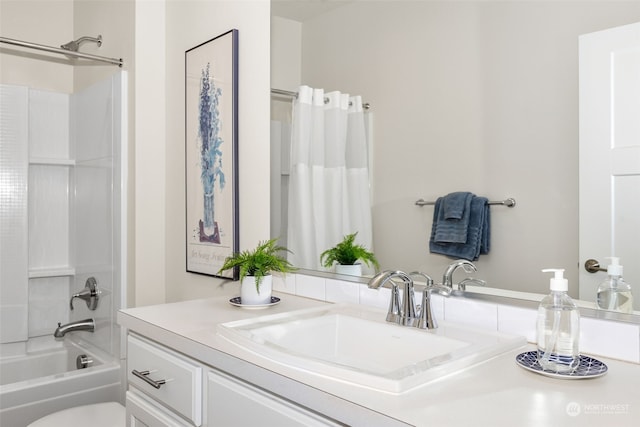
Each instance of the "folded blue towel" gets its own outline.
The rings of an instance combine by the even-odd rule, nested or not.
[[[473,194],[469,192],[455,192],[449,194],[444,197],[442,206],[443,210],[443,215],[445,220],[456,219],[458,220],[463,219],[464,214],[468,212]]]
[[[437,216],[434,215],[436,227],[434,241],[440,243],[465,243],[468,237],[467,234],[469,227],[471,201],[475,195],[469,192],[454,192],[436,200],[435,212]]]
[[[431,252],[445,255],[453,258],[474,261],[478,259],[480,254],[488,254],[490,247],[490,212],[487,198],[473,196],[471,200],[469,211],[469,220],[467,232],[467,238],[465,242],[438,242],[436,239],[437,229],[439,226],[438,220],[443,214],[438,210],[442,209],[441,203],[436,202],[434,214],[434,219],[429,247]]]

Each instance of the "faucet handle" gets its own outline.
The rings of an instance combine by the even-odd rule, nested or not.
[[[424,288],[423,293],[422,304],[418,321],[414,326],[420,329],[435,329],[438,327],[436,318],[433,314],[433,310],[431,304],[431,294],[435,291],[447,296],[450,295],[450,291],[447,287],[440,285],[435,285],[432,283]]]
[[[386,322],[400,323],[402,315],[400,305],[399,289],[397,283],[392,280],[392,278],[398,276],[396,275],[402,272],[390,270],[386,270],[379,273],[369,280],[368,285],[369,289],[378,289],[384,286],[388,281],[391,285],[391,295],[388,312],[386,318]]]
[[[457,284],[458,288],[459,291],[463,292],[466,290],[466,286],[467,284],[479,286],[485,286],[486,284],[487,283],[483,280],[475,278],[469,277],[471,278],[466,278]]]
[[[388,322],[401,324],[402,312],[400,305],[400,301],[399,290],[397,284],[391,280],[393,285],[391,291],[391,297],[388,312],[386,318],[387,323]]]
[[[97,280],[93,277],[89,277],[85,283],[85,288],[79,292],[72,295],[70,301],[70,310],[74,310],[73,301],[76,297],[85,301],[87,306],[91,310],[96,310],[99,298],[99,293],[97,289]]]
[[[434,285],[433,279],[428,275],[419,271],[410,272],[410,276],[421,276],[425,279],[426,283],[423,291],[422,300],[418,317],[413,325],[414,327],[422,329],[433,329],[437,328],[437,323],[435,318],[432,313],[430,293],[434,291],[448,295],[451,291],[446,286],[440,285]]]

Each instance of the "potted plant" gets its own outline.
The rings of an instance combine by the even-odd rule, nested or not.
[[[357,232],[344,236],[342,241],[335,246],[325,251],[321,254],[320,261],[325,268],[330,268],[336,263],[336,273],[343,274],[358,275],[362,274],[361,264],[357,263],[358,259],[368,266],[372,266],[378,269],[379,264],[374,254],[361,245],[354,242]]]
[[[271,272],[276,272],[287,273],[295,270],[288,260],[280,253],[289,251],[284,247],[277,245],[277,239],[273,239],[263,242],[259,242],[258,246],[252,251],[247,250],[234,254],[226,259],[219,272],[234,268],[239,267],[241,285],[240,296],[241,304],[246,305],[267,304],[271,302],[272,286],[272,279]]]

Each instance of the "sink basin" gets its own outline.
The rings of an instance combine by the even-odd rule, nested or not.
[[[437,330],[423,330],[401,326],[385,322],[386,311],[355,305],[339,304],[319,308],[309,309],[231,322],[219,325],[218,333],[236,345],[261,356],[284,365],[326,377],[390,393],[401,393],[446,375],[484,361],[489,358],[524,345],[527,341],[522,337],[477,330],[440,321]]]

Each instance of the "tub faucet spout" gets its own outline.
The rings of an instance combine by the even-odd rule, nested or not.
[[[59,322],[57,327],[54,333],[54,337],[59,338],[64,337],[66,333],[74,331],[83,331],[94,332],[95,328],[95,322],[93,318],[87,319],[73,322],[63,325]]]

